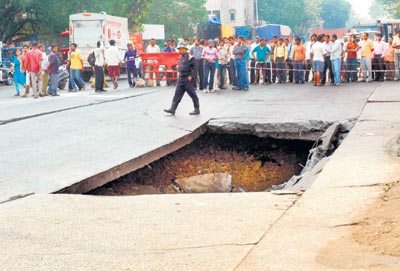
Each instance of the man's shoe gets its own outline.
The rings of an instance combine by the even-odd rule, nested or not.
[[[244,91],[248,91],[250,89],[248,88],[243,88]]]
[[[178,103],[172,102],[171,107],[168,109],[164,109],[164,112],[168,113],[172,115],[175,115],[176,110],[178,106]]]
[[[200,113],[200,112],[199,108],[195,108],[195,110],[194,111],[189,113],[191,115],[199,115]]]
[[[235,86],[231,89],[234,90],[238,90],[236,91],[242,90],[242,89],[236,86]]]

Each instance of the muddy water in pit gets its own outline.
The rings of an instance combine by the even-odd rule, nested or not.
[[[177,192],[169,188],[171,183],[176,179],[185,178],[197,175],[212,173],[226,173],[232,175],[232,187],[239,187],[246,191],[264,191],[272,186],[285,182],[294,175],[300,173],[307,159],[308,154],[313,142],[264,139],[255,136],[249,135],[205,134],[191,144],[143,168],[122,177],[101,187],[86,193],[93,195],[129,195],[175,193]]]

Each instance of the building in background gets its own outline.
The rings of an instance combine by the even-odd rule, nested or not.
[[[256,14],[256,4],[257,0],[237,0],[233,1],[219,0],[208,0],[206,4],[206,8],[210,17],[216,17],[220,20],[222,24],[226,24],[232,27],[241,26],[255,26],[257,21]]]

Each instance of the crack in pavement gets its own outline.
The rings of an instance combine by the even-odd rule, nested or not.
[[[6,200],[2,201],[0,201],[0,204],[8,203],[9,202],[24,198],[35,194],[35,193],[32,192],[32,193],[17,195],[13,196]]]
[[[256,247],[266,236],[275,225],[284,217],[287,213],[298,201],[301,197],[303,195],[298,195],[291,205],[289,205],[283,213],[272,223],[269,226],[264,233],[257,242],[254,243],[252,249],[249,250],[246,254],[235,267],[233,270],[234,271],[238,269],[242,264],[245,260],[252,252]]]
[[[162,249],[150,249],[147,251],[174,251],[181,250],[196,249],[211,248],[215,247],[234,246],[253,246],[257,244],[259,242],[253,242],[249,243],[226,243],[210,245],[197,246],[187,247],[170,248]]]
[[[100,105],[108,103],[120,101],[134,98],[144,96],[155,93],[160,91],[153,91],[148,93],[136,94],[131,96],[127,96],[119,98],[108,100],[104,100],[78,106],[64,108],[62,109],[45,112],[26,116],[22,117],[14,118],[7,120],[0,120],[0,126],[3,125],[33,118],[38,117],[49,115],[66,111],[93,106]]]

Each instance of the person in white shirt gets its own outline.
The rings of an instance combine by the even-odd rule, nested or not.
[[[156,43],[156,41],[153,37],[150,41],[150,43],[146,48],[146,53],[159,53],[161,52],[160,48]],[[149,78],[154,79],[152,70],[153,68],[152,66],[148,66],[148,68],[150,68],[149,74]],[[159,86],[160,86],[160,80],[156,79],[156,85]],[[151,59],[150,61],[149,59],[148,63],[152,63]]]
[[[322,43],[323,39],[323,35],[318,35],[317,40],[317,42],[312,46],[310,54],[312,59],[314,75],[314,86],[322,86],[321,81],[321,73],[323,72],[324,66],[324,56],[326,53],[324,44]]]
[[[254,84],[255,78],[255,72],[256,58],[252,57],[251,56],[250,63],[250,84]],[[250,52],[254,52],[252,51],[258,46],[260,42],[260,39],[257,35],[256,38],[255,42],[251,44],[250,48]]]
[[[105,61],[104,48],[99,40],[97,43],[97,47],[94,51],[95,59],[95,92],[105,92],[104,87],[104,69]]]
[[[118,82],[117,82],[120,76],[120,72],[119,65],[122,61],[122,58],[119,51],[115,46],[115,40],[110,40],[110,46],[105,52],[105,62],[108,68],[108,74],[111,78],[114,85],[114,89],[118,89]]]
[[[47,91],[49,78],[49,74],[47,73],[48,61],[48,57],[45,50],[45,47],[42,43],[39,48],[39,49],[42,53],[42,57],[41,68],[42,68],[41,75],[41,80],[39,80],[39,90],[41,90],[42,94],[41,92],[40,96],[47,96]]]
[[[306,56],[305,60],[306,62],[305,67],[306,71],[305,76],[305,82],[309,82],[310,80],[310,75],[312,66],[311,53],[311,49],[314,44],[316,41],[317,36],[316,34],[312,34],[310,37],[310,39],[306,44]]]
[[[373,42],[374,50],[372,54],[373,58],[373,70],[375,73],[375,81],[383,82],[384,80],[385,75],[384,68],[385,70],[384,62],[384,58],[386,51],[386,47],[387,47],[386,43],[382,40],[382,35],[379,33],[375,35],[377,40]]]
[[[232,36],[228,38],[229,42],[227,52],[229,56],[229,63],[228,72],[229,80],[230,84],[234,86],[234,87],[237,86],[237,79],[235,67],[234,62],[235,64],[235,57],[233,54],[233,49],[235,45],[235,40]]]

